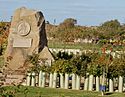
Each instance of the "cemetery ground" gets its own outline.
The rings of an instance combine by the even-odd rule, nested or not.
[[[97,44],[93,44],[87,43],[89,44],[83,43],[72,43],[60,42],[52,41],[48,41],[48,47],[51,48],[55,48],[68,49],[79,49],[84,50],[88,49],[93,50],[94,49],[99,50],[100,46]]]
[[[104,46],[104,45],[100,43],[95,43],[97,44],[93,43],[76,43],[70,42],[56,41],[52,40],[54,41],[49,41],[48,39],[48,47],[50,48],[54,48],[67,49],[74,49],[87,50],[94,50],[98,51],[101,50],[102,46]],[[114,44],[114,46],[110,44],[105,44],[108,45],[110,46],[108,47],[112,47],[114,51],[119,50],[117,51],[125,49],[124,46],[117,45],[116,47]]]
[[[76,90],[65,89],[61,89],[55,88],[57,89],[51,88],[46,88],[34,87],[18,86],[10,86],[8,87],[1,87],[0,90],[1,93],[3,90],[3,94],[7,94],[4,96],[2,96],[0,92],[0,95],[0,97],[99,97],[101,96],[101,92],[94,92],[90,91]],[[104,96],[109,97],[125,97],[125,93],[110,93],[106,92]]]

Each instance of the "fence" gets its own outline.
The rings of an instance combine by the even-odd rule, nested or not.
[[[103,86],[100,84],[102,81],[102,76],[98,77],[99,76],[95,77],[93,75],[89,75],[86,77],[81,77],[75,74],[66,74],[68,73],[63,74],[61,73],[59,74],[55,72],[53,73],[46,73],[41,71],[38,73],[34,73],[36,72],[30,73],[27,74],[26,82],[26,86],[33,86],[44,87],[57,88],[70,89],[77,90],[81,90],[98,91],[103,90],[111,92],[117,91],[115,92],[123,92],[124,90],[123,85],[124,87],[123,78],[124,77],[119,76],[119,78],[107,79],[105,77],[105,86]]]

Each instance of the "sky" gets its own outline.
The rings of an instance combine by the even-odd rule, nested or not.
[[[54,24],[58,24],[64,21],[64,19],[69,18],[73,18],[77,20],[77,24],[79,25],[90,26],[96,26],[100,25],[105,22],[111,20],[117,19],[119,20],[121,24],[125,23],[125,0],[0,0],[0,21],[10,21],[11,17],[13,14],[15,9],[22,7],[22,6],[25,7],[41,11],[41,13],[42,11],[47,22],[48,21],[52,24],[53,24],[55,20],[56,23]]]

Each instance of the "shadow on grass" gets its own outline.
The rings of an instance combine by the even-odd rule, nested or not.
[[[107,93],[104,94],[106,95],[112,95],[114,93],[109,92]]]

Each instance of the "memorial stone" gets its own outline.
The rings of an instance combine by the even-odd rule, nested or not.
[[[5,60],[8,64],[7,65],[8,69],[13,70],[18,70],[22,68],[23,70],[25,63],[26,59],[28,55],[32,55],[35,51],[35,53],[39,53],[45,47],[43,46],[47,46],[47,40],[45,30],[45,20],[43,15],[42,12],[25,8],[26,7],[22,7],[16,10],[12,19],[10,30],[9,38],[8,39],[8,43],[5,56]]]

